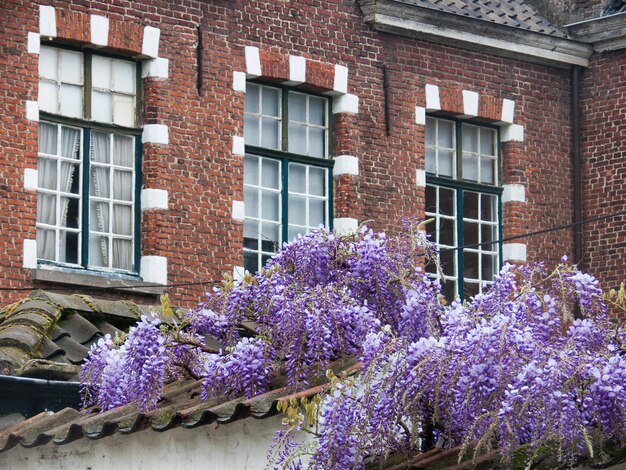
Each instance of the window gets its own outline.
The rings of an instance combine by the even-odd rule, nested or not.
[[[329,133],[329,98],[283,88],[249,82],[246,88],[244,137],[246,144],[246,152],[244,164],[244,193],[245,211],[244,234],[244,266],[249,272],[254,272],[264,265],[284,240],[290,240],[322,224],[329,225],[331,206],[330,201],[331,187],[330,168],[333,162],[328,159]]]
[[[426,268],[434,277],[443,274],[445,296],[450,299],[458,295],[463,299],[482,291],[491,284],[500,264],[500,200],[501,190],[498,186],[498,128],[441,118],[428,117],[426,121],[426,217],[435,220],[427,226],[427,231],[440,250],[439,258],[443,273],[438,273],[433,263]],[[463,249],[454,250],[462,245]]]
[[[40,53],[39,82],[39,104],[42,116],[39,126],[37,240],[38,259],[42,263],[54,263],[89,269],[137,272],[138,232],[138,190],[140,186],[140,130],[138,126],[137,98],[139,86],[138,63],[131,61],[42,45]]]

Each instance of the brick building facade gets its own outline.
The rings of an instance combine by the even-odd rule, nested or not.
[[[611,286],[626,277],[624,216],[587,225],[576,249],[574,228],[489,245],[483,243],[576,221],[575,154],[581,155],[584,218],[624,209],[625,68],[623,15],[619,12],[593,21],[618,21],[608,46],[594,35],[594,22],[560,28],[540,14],[541,6],[502,1],[498,11],[477,1],[425,2],[390,0],[274,1],[6,1],[1,8],[0,32],[0,145],[3,149],[0,176],[0,287],[18,289],[45,288],[151,302],[165,289],[182,305],[193,305],[212,282],[259,266],[280,243],[322,222],[346,233],[364,223],[378,230],[398,231],[402,217],[435,218],[431,234],[443,246],[482,244],[445,261],[444,270],[453,291],[475,293],[503,261],[559,260],[564,253]],[[2,305],[25,296],[21,290],[3,290],[0,295]]]

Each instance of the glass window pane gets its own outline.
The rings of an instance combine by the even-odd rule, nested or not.
[[[135,90],[135,86],[136,76],[135,72],[136,68],[134,63],[121,60],[113,60],[113,79],[112,88],[113,90],[131,94],[134,94]]]
[[[478,253],[464,252],[464,278],[478,279],[479,272],[478,269]]]
[[[244,160],[244,184],[248,184],[257,185],[259,184],[259,168],[258,170],[259,162],[259,158],[256,157],[246,156]]]
[[[456,191],[451,189],[441,187],[439,190],[439,212],[443,215],[447,215],[454,216],[456,212],[455,210],[456,204]]]
[[[426,148],[426,154],[425,158],[426,158],[425,170],[426,172],[435,174],[436,172],[436,150],[433,148]]]
[[[244,254],[244,267],[248,272],[253,273],[257,272],[259,268],[258,263],[258,256],[256,252],[249,252],[245,251]]]
[[[309,221],[308,223],[309,227],[317,227],[321,224],[325,224],[326,217],[325,216],[325,200],[315,199],[309,199]]]
[[[54,113],[58,113],[58,89],[57,84],[45,81],[40,81],[39,84],[38,100],[40,109],[47,112]]]
[[[289,127],[288,146],[288,151],[295,153],[302,154],[306,154],[307,149],[306,134],[306,127],[299,125],[290,123]]]
[[[110,134],[99,132],[94,131],[91,135],[91,156],[90,154],[91,161],[99,163],[110,163]]]
[[[244,188],[244,198],[245,216],[248,217],[255,217],[255,218],[259,216],[258,211],[258,190],[249,188]]]
[[[76,264],[78,263],[78,246],[79,234],[76,232],[64,231],[60,231],[59,236],[59,261],[62,262]]]
[[[276,252],[279,240],[279,230],[280,226],[279,224],[263,222],[261,225],[262,228],[261,233],[261,245],[262,251]]]
[[[57,225],[56,212],[56,196],[48,194],[38,193],[37,196],[37,200],[38,204],[37,209],[37,222],[46,224],[51,225]]]
[[[91,201],[90,208],[90,230],[100,232],[109,232],[109,206],[107,202]]]
[[[320,98],[311,96],[309,98],[309,122],[315,125],[326,126],[326,112],[325,105],[326,101],[324,98]]]
[[[54,230],[50,230],[39,228],[38,227],[36,231],[37,251],[37,258],[40,259],[50,260],[54,260],[55,256],[56,235]]]
[[[134,161],[135,157],[134,152],[134,139],[129,136],[115,134],[114,137],[113,162],[114,164],[130,168],[134,168]]]
[[[456,256],[457,252],[455,250],[451,250],[445,249],[440,255],[440,260],[441,266],[445,276],[456,276]]]
[[[245,112],[255,113],[259,113],[259,85],[251,83],[247,83],[246,86],[245,103],[244,108]]]
[[[425,130],[426,138],[425,138],[427,146],[436,146],[436,119],[432,118],[426,118],[426,128]]]
[[[82,87],[71,85],[61,85],[61,115],[73,117],[83,117],[83,91]]]
[[[61,142],[60,155],[67,158],[79,159],[80,133],[80,129],[70,128],[65,126],[61,126],[61,135],[62,137]]]
[[[481,177],[481,182],[491,184],[495,184],[494,174],[495,174],[494,170],[494,166],[495,160],[488,158],[480,158],[481,165],[480,169]]]
[[[90,233],[89,246],[89,264],[92,266],[105,267],[109,266],[108,262],[109,258],[108,253],[109,252],[108,245],[108,240],[106,237],[96,236]]]
[[[132,207],[133,206],[113,204],[113,219],[112,221],[113,233],[120,235],[132,235],[133,218]]]
[[[428,185],[427,184],[425,192],[425,200],[426,204],[425,211],[429,213],[437,213],[437,203],[436,199],[437,193],[437,187]],[[432,223],[428,225],[433,225]]]
[[[273,116],[278,117],[280,114],[280,99],[279,90],[267,87],[262,87],[262,114],[268,116]]]
[[[258,250],[259,225],[258,221],[246,219],[244,222],[244,248]]]
[[[485,225],[481,225],[481,242],[483,243],[491,241],[496,241],[498,238],[498,231],[497,226]],[[495,243],[488,245],[483,245],[480,250],[487,251],[496,251],[497,246]]]
[[[479,283],[474,283],[466,282],[465,281],[463,291],[464,289],[464,299],[467,300],[474,297],[475,295],[479,293]]]
[[[463,242],[465,246],[478,244],[478,236],[479,226],[477,223],[467,222],[463,222],[463,229],[464,237]],[[476,246],[471,248],[477,248]]]
[[[277,149],[279,148],[279,132],[280,128],[279,125],[280,121],[270,118],[262,118],[262,127],[261,146],[268,148]]]
[[[315,157],[326,157],[325,142],[325,130],[321,128],[309,127],[309,150],[308,155]]]
[[[326,196],[325,188],[326,176],[326,170],[321,168],[309,167],[309,193],[313,195],[322,196]]]
[[[306,95],[298,93],[290,92],[289,95],[289,120],[291,121],[306,122]]]
[[[306,226],[306,203],[307,199],[303,197],[293,196],[289,196],[289,223],[293,225],[297,225]]]
[[[99,92],[94,90],[92,93],[92,119],[96,121],[109,123],[112,122],[112,97],[110,93]]]
[[[79,169],[79,165],[66,162],[61,162],[61,170],[59,190],[63,192],[68,193],[79,194],[80,192],[79,181],[80,183]]]
[[[59,49],[51,47],[42,46],[40,47],[39,62],[39,76],[41,77],[48,78],[53,80],[57,80],[58,64],[58,53]]]
[[[44,122],[40,122],[38,128],[38,150],[40,153],[44,153],[52,155],[56,155],[57,151],[57,138],[58,126],[50,124]]]
[[[495,146],[496,138],[495,140],[496,133],[494,129],[480,128],[480,153],[484,155],[495,156]]]
[[[113,239],[112,244],[112,267],[116,269],[132,270],[133,260],[132,240]]]
[[[61,62],[60,67],[61,81],[65,83],[70,83],[80,85],[83,83],[83,57],[82,53],[66,50],[60,50],[60,58]]]
[[[455,241],[456,237],[456,225],[454,219],[440,219],[439,236],[439,244],[443,245],[454,246],[456,245]]]
[[[463,194],[463,215],[465,218],[478,219],[478,202],[479,194],[474,192],[466,191]]]
[[[289,164],[289,191],[303,194],[306,193],[306,166],[298,164]]]
[[[496,205],[497,199],[495,196],[487,194],[481,194],[481,220],[490,221],[497,221],[497,216]]]
[[[463,147],[463,152],[467,152],[478,153],[478,128],[474,126],[463,125],[462,129],[463,135],[462,143]]]
[[[437,143],[439,147],[449,148],[453,148],[454,136],[454,123],[449,121],[438,120],[438,139]]]
[[[279,221],[279,202],[280,198],[278,193],[264,191],[262,194],[262,201],[261,216],[263,220]]]
[[[244,139],[246,145],[259,146],[259,121],[258,117],[249,115],[244,115]]]
[[[455,281],[451,280],[445,280],[445,282],[442,287],[442,293],[446,299],[450,301],[454,300],[458,296],[457,289],[457,284]]]
[[[111,77],[112,73],[111,68],[111,63],[112,59],[95,55],[92,58],[92,81],[93,87],[100,88],[108,90],[111,89]]]
[[[129,96],[113,94],[113,122],[118,125],[129,127],[133,127],[135,124],[135,117],[134,98]]]
[[[38,187],[44,189],[57,190],[57,161],[53,159],[42,158],[38,158]]]
[[[481,279],[489,281],[493,280],[494,276],[496,273],[496,266],[497,256],[493,255],[486,255],[482,254],[482,266]]]
[[[299,227],[291,226],[291,224],[288,228],[288,239],[290,242],[294,240],[300,233],[300,235],[304,235],[305,234],[305,230],[303,228]]]
[[[92,165],[90,173],[91,173],[90,186],[90,195],[105,198],[109,198],[110,189],[109,172],[109,168],[100,166]]]
[[[129,201],[133,201],[133,173],[129,171],[122,171],[114,170],[113,187],[113,198],[118,200]]]
[[[477,158],[473,156],[465,154],[464,151],[462,159],[462,171],[463,179],[471,181],[477,181],[478,176],[477,171]]]
[[[452,177],[453,175],[453,160],[454,152],[446,150],[439,150],[438,154],[439,156],[439,170],[438,175]]]
[[[280,175],[279,166],[280,162],[276,160],[264,158],[262,161],[262,174],[261,183],[263,187],[269,188],[278,189],[280,181],[279,180]]]

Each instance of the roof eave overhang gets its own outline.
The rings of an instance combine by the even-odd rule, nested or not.
[[[608,16],[595,18],[571,24],[566,26],[568,33],[577,40],[593,46],[593,49],[597,52],[604,52],[618,50],[626,48],[626,12]]]
[[[587,67],[589,58],[593,52],[593,47],[574,40],[556,37],[521,29],[488,22],[421,7],[398,0],[361,0],[360,4],[366,20],[370,24],[377,30],[481,52],[487,51],[495,55],[562,68],[568,68],[573,65]]]

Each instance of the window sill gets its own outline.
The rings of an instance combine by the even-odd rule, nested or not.
[[[46,266],[41,266],[36,269],[31,269],[31,281],[50,283],[95,289],[96,290],[105,289],[111,291],[153,295],[159,295],[165,292],[164,287],[142,281],[139,277],[135,278],[128,276],[122,277],[113,273],[93,272],[86,271],[82,272],[70,271],[61,268]]]

